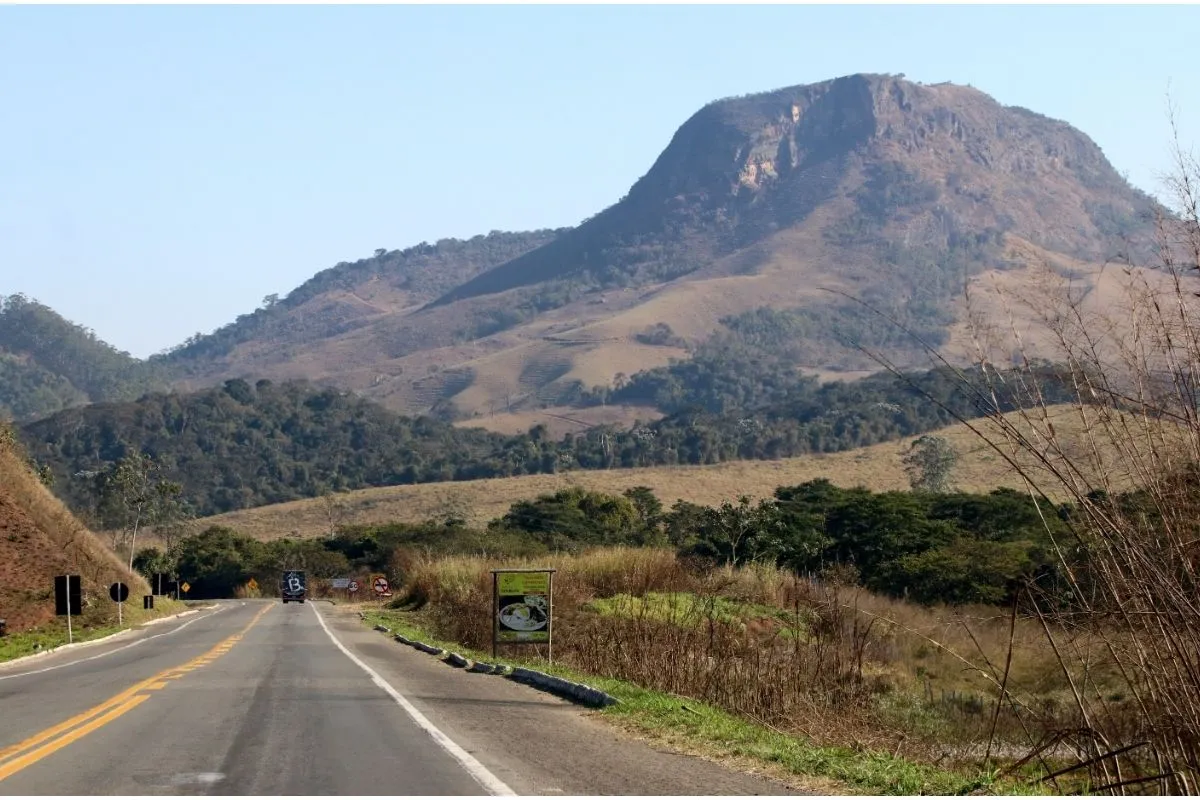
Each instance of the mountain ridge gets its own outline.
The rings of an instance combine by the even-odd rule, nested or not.
[[[468,421],[493,413],[559,405],[622,374],[666,366],[724,328],[722,321],[766,307],[802,316],[809,345],[797,367],[849,375],[871,366],[858,348],[873,347],[906,366],[922,355],[910,340],[879,328],[858,306],[829,288],[877,307],[939,347],[953,345],[965,313],[962,291],[997,270],[1019,285],[1032,253],[1081,263],[1081,273],[1094,274],[1107,261],[1146,259],[1157,202],[1122,179],[1091,138],[1068,124],[1017,106],[1005,106],[970,85],[915,83],[893,75],[857,74],[710,102],[689,117],[625,197],[574,227],[427,243],[326,269],[279,300],[154,359],[179,390],[193,390],[234,378],[306,379],[358,392],[404,414],[433,412]]]

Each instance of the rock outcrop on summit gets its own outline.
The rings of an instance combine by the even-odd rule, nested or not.
[[[855,202],[830,214],[844,223],[867,216],[902,246],[949,248],[958,238],[1014,234],[1048,250],[1091,261],[1118,257],[1128,245],[1121,236],[1145,234],[1154,203],[1119,177],[1093,141],[1069,125],[1020,108],[1005,107],[977,89],[949,84],[927,86],[888,76],[858,75],[712,103],[699,111],[681,127],[655,164],[622,201],[551,243],[478,276],[440,298],[438,304],[582,273],[604,285],[628,277],[673,278],[702,269],[707,261],[745,248],[780,230],[803,224],[824,207],[849,198]],[[842,235],[837,241],[845,246],[867,243],[864,236]]]

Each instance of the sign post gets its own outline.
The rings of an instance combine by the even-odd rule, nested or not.
[[[547,661],[552,662],[552,587],[555,568],[535,569],[493,569],[492,635],[492,657],[496,657],[498,644],[547,644]]]
[[[123,603],[127,600],[129,593],[128,586],[120,582],[116,582],[110,586],[109,594],[112,599],[118,606],[118,622],[119,628],[123,628]]]
[[[386,577],[382,575],[375,575],[372,580],[373,589],[381,603],[384,598],[393,596],[389,584]]]
[[[66,614],[68,630],[68,643],[73,643],[72,616],[81,614],[82,606],[81,575],[64,575],[55,577],[55,589],[56,615],[61,616]]]

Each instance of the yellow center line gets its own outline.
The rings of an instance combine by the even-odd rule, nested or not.
[[[168,681],[182,677],[194,669],[208,664],[231,649],[274,605],[267,605],[240,631],[217,645],[206,653],[182,665],[168,669],[137,683],[100,704],[86,711],[36,734],[19,743],[0,750],[0,781],[21,770],[118,718],[148,699],[150,695],[138,693],[166,688]]]
[[[149,699],[149,695],[138,694],[99,717],[79,727],[31,752],[0,765],[0,781],[40,760],[114,720]]]

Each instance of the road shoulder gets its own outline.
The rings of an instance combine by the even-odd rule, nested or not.
[[[735,768],[712,759],[679,752],[610,724],[596,712],[498,676],[470,673],[403,646],[362,625],[355,611],[321,602],[319,612],[341,642],[372,667],[453,740],[520,794],[725,795],[785,795],[806,793],[794,778],[784,781],[742,763]]]

